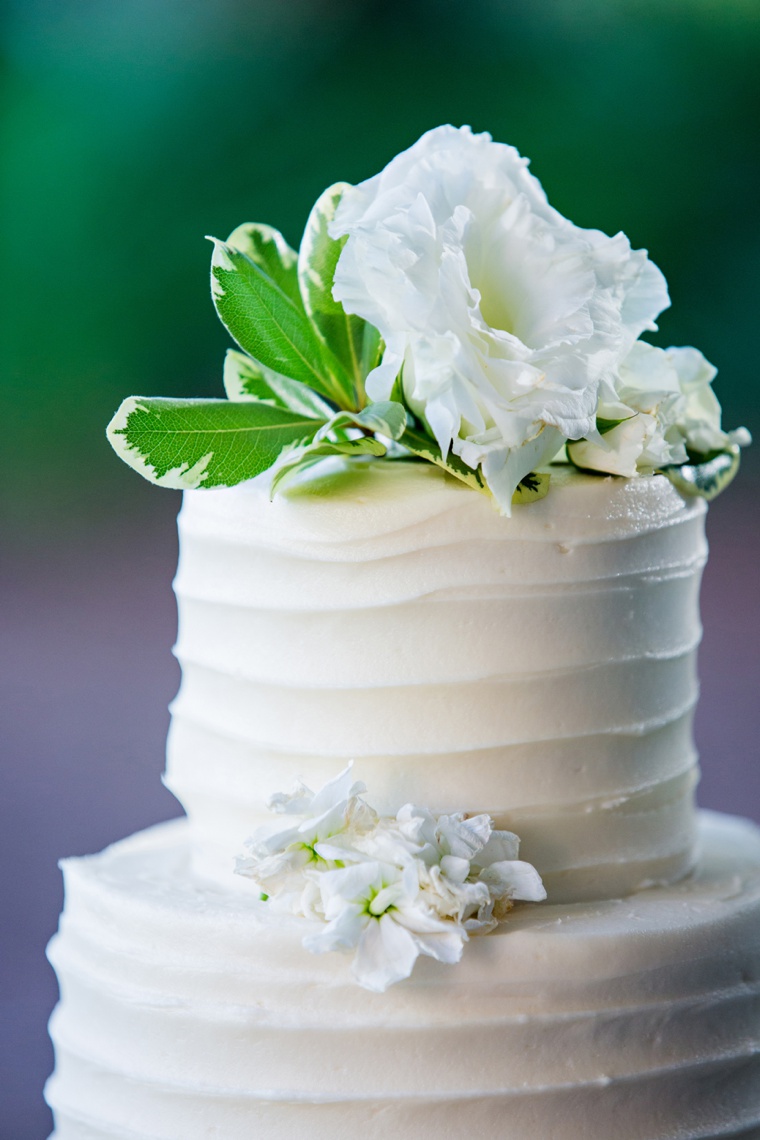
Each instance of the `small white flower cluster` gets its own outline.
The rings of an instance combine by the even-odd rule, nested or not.
[[[744,427],[728,433],[721,430],[721,407],[710,385],[717,371],[696,348],[688,347],[661,349],[637,340],[620,365],[616,375],[600,384],[597,421],[615,424],[603,434],[596,430],[588,438],[569,445],[570,456],[579,467],[630,477],[637,473],[685,463],[689,460],[689,452],[705,455],[734,446],[747,446],[752,440]]]
[[[410,975],[418,955],[426,955],[446,963],[458,962],[469,935],[490,932],[512,907],[514,900],[542,901],[547,895],[536,869],[517,858],[519,839],[511,832],[494,830],[490,816],[432,815],[428,810],[407,804],[393,817],[380,817],[360,797],[365,785],[353,782],[350,765],[316,794],[302,785],[291,795],[275,795],[268,804],[273,811],[303,817],[300,823],[274,834],[257,834],[246,844],[249,854],[238,859],[236,871],[254,880],[270,905],[318,922],[321,928],[303,939],[304,946],[315,954],[333,950],[355,950],[352,970],[360,986],[379,993]]]
[[[643,250],[632,250],[627,237],[577,227],[549,205],[542,188],[517,150],[468,129],[445,126],[429,131],[373,178],[346,190],[330,228],[333,238],[347,238],[336,268],[333,293],[346,309],[377,326],[386,345],[382,363],[366,378],[370,399],[389,400],[399,373],[407,406],[428,426],[445,458],[450,452],[481,473],[502,511],[508,514],[514,488],[527,473],[552,460],[567,441],[579,441],[573,460],[586,468],[626,475],[687,461],[687,449],[702,454],[750,442],[746,431],[728,435],[720,427],[720,407],[709,386],[716,371],[695,348],[661,350],[638,340],[670,302],[664,277]]]

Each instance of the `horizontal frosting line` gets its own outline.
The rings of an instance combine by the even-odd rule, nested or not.
[[[432,1032],[454,1025],[484,1026],[502,1020],[499,1008],[516,1008],[526,1021],[537,1015],[553,1018],[565,1014],[593,1017],[611,1010],[626,1014],[646,1006],[698,1005],[706,995],[736,995],[756,991],[760,977],[760,943],[755,949],[746,945],[742,954],[734,954],[727,966],[717,947],[711,957],[687,958],[669,964],[664,971],[658,968],[603,979],[602,986],[591,976],[585,983],[568,986],[555,977],[550,987],[543,978],[537,995],[535,982],[525,980],[518,985],[496,986],[493,978],[475,988],[469,980],[466,1001],[429,1003],[423,985],[421,992],[384,999],[379,1016],[383,1027],[419,1028],[423,1013]],[[271,1005],[276,1022],[263,1018],[261,1024],[285,1028],[290,1024],[317,1028],[323,1024],[328,1007],[331,1026],[348,1032],[354,1025],[372,1029],[373,1021],[356,1021],[357,996],[355,983],[346,977],[332,984],[307,971],[293,978],[289,966],[243,974],[239,957],[212,959],[200,954],[196,963],[179,958],[171,965],[173,983],[186,976],[196,1001],[202,985],[208,987],[198,1004],[250,1005],[259,1017]],[[139,946],[94,938],[69,928],[64,933],[55,935],[50,945],[49,957],[54,966],[66,969],[68,963],[86,979],[100,978],[101,982],[123,974],[124,963],[163,977],[167,968],[166,950],[159,951],[146,936]],[[228,982],[234,977],[237,1002],[220,1000],[214,981]],[[449,995],[458,998],[456,977],[439,979]],[[240,990],[246,985],[247,1003],[240,1001]],[[323,1005],[314,1004],[315,985]],[[113,968],[108,972],[103,965],[112,959]],[[653,1000],[641,1003],[641,993]],[[304,965],[313,964],[309,958],[302,959]],[[481,1011],[473,1017],[474,1005]],[[411,1000],[412,1014],[406,1012]],[[93,969],[92,955],[98,960]],[[423,1001],[417,1007],[414,997]]]
[[[565,817],[591,816],[599,812],[635,814],[648,810],[648,801],[663,793],[657,807],[664,807],[695,787],[698,777],[692,758],[682,771],[645,784],[621,787],[602,796],[573,799],[556,800],[539,804],[525,803],[500,807],[492,803],[488,809],[489,814],[500,817],[511,816],[515,820],[559,820]],[[229,797],[214,784],[214,770],[210,768],[208,781],[175,776],[169,783],[170,790],[181,790],[182,794],[200,797],[206,796],[223,801]],[[485,809],[478,799],[469,810],[475,813]],[[272,815],[261,811],[262,818],[272,821]],[[308,772],[304,770],[304,778],[308,778]]]
[[[505,1086],[491,1089],[480,1086],[474,1089],[460,1088],[395,1089],[391,1092],[376,1090],[359,1093],[347,1090],[330,1095],[311,1090],[270,1087],[255,1090],[248,1086],[229,1086],[221,1089],[218,1084],[186,1083],[175,1079],[170,1082],[165,1075],[155,1082],[140,1070],[116,1069],[120,1078],[149,1086],[153,1083],[158,1087],[174,1091],[216,1096],[220,1099],[231,1098],[331,1104],[332,1103],[376,1101],[411,1101],[435,1096],[451,1101],[484,1097],[509,1098],[531,1097],[569,1090],[575,1091],[601,1086],[630,1084],[692,1073],[715,1071],[738,1062],[749,1062],[756,1066],[760,1077],[760,1039],[750,1044],[713,1055],[685,1059],[665,1065],[654,1065],[611,1076],[606,1075],[516,1087]],[[66,1052],[89,1065],[104,1072],[110,1070],[100,1057],[62,1033],[59,1026],[60,1005],[52,1016],[50,1031],[57,1051]]]
[[[626,730],[618,727],[604,728],[557,737],[535,736],[525,741],[507,741],[501,744],[467,746],[457,749],[437,749],[433,751],[411,751],[407,753],[362,753],[361,760],[376,763],[385,760],[397,763],[404,759],[414,763],[436,763],[444,757],[455,763],[463,759],[476,761],[483,756],[503,751],[553,745],[564,742],[575,745],[586,740],[595,746],[604,739],[614,745],[621,739],[637,741],[654,732],[664,731],[679,723],[693,711],[694,703],[690,702],[684,709],[667,719],[658,718],[652,726],[645,725]],[[227,723],[216,725],[197,715],[197,710],[181,711],[182,724],[210,734],[219,739],[244,746],[248,753],[261,758],[271,758],[275,761],[298,759],[321,761],[331,758],[342,759],[337,753],[318,754],[299,752],[273,744],[259,744],[236,732]],[[688,753],[696,763],[697,753],[692,743]]]
[[[640,664],[680,662],[694,655],[701,641],[699,636],[662,654],[638,654],[630,657],[608,658],[577,665],[527,672],[517,669],[514,673],[496,672],[434,681],[424,677],[394,685],[383,682],[373,684],[365,682],[353,685],[328,683],[309,685],[287,683],[281,680],[269,681],[257,676],[246,676],[238,671],[228,673],[223,668],[181,647],[175,647],[175,653],[183,668],[191,666],[206,673],[237,682],[250,682],[252,686],[280,691],[372,693],[383,690],[389,694],[405,692],[410,689],[433,688],[450,689],[457,692],[466,692],[467,688],[477,689],[484,685],[517,686],[544,684],[553,685],[565,679],[601,672],[605,674],[618,667]]]
[[[477,752],[501,747],[507,748],[537,741],[550,742],[612,736],[618,735],[640,737],[676,722],[693,711],[698,697],[695,695],[666,714],[643,721],[617,726],[600,726],[589,731],[569,731],[565,728],[561,735],[537,737],[533,734],[493,741],[476,743],[470,748],[466,742],[459,743],[455,740],[447,740],[445,750],[467,756],[471,750]],[[284,756],[304,753],[301,745],[290,745],[270,740],[254,738],[241,728],[225,724],[223,729],[218,721],[198,714],[197,708],[191,713],[187,713],[177,697],[169,706],[172,717],[197,724],[207,730],[249,743],[256,749]],[[419,748],[393,751],[385,747],[381,753],[369,752],[352,741],[346,744],[335,744],[320,751],[312,744],[313,755],[317,758],[355,759],[380,755],[393,757],[413,755],[418,757],[429,755],[434,758],[444,750],[440,744],[432,747],[428,753]]]
[[[429,1027],[421,1027],[418,1011],[409,1022],[396,1017],[389,1022],[381,1009],[374,1018],[363,1019],[354,1005],[344,1022],[336,1020],[283,1020],[283,1010],[273,1007],[268,1013],[263,1002],[245,1003],[208,998],[197,1000],[193,989],[192,1002],[185,993],[161,994],[144,986],[124,984],[123,973],[117,975],[104,969],[98,940],[83,940],[78,948],[69,935],[65,938],[54,936],[49,957],[55,969],[80,978],[90,989],[107,988],[109,998],[158,1010],[178,1008],[197,1016],[199,1020],[239,1022],[240,1015],[255,1012],[255,1020],[249,1022],[252,1030],[273,1029],[284,1034],[299,1034],[305,1031],[324,1033],[325,1037],[369,1030],[382,1036],[389,1034],[433,1034],[445,1030],[466,1032],[484,1030],[497,1032],[501,1026],[527,1026],[537,1023],[566,1025],[598,1020],[602,1021],[666,1009],[669,1015],[677,1011],[718,1006],[760,997],[760,975],[752,980],[669,998],[596,1005],[589,1008],[567,1007],[557,1011],[537,1009],[494,1014],[484,1017],[469,1017],[459,1008],[448,1018],[438,1015]],[[149,946],[139,947],[132,943],[127,956],[130,967],[135,961],[147,967],[157,967],[160,979],[165,976],[166,961],[163,955],[151,955]],[[198,976],[208,977],[210,970],[205,960],[196,967]],[[218,977],[226,977],[230,967],[229,962],[219,961]],[[268,976],[262,987],[270,994],[274,979]],[[190,978],[194,970],[183,965],[182,973]],[[287,988],[287,981],[283,980],[279,988]],[[89,958],[82,944],[93,953]],[[344,987],[355,994],[355,986]],[[760,1049],[760,1027],[758,1023],[758,1045]]]
[[[365,608],[381,608],[416,601],[455,601],[472,598],[472,592],[477,592],[478,597],[490,601],[496,598],[520,600],[560,597],[564,602],[571,596],[594,594],[604,595],[635,590],[641,587],[683,581],[700,572],[706,563],[706,556],[677,564],[643,569],[635,573],[613,573],[606,577],[546,580],[532,582],[476,579],[471,582],[459,580],[456,585],[442,586],[421,585],[414,589],[411,582],[405,591],[382,597],[367,598],[360,604]],[[212,603],[216,605],[243,605],[252,609],[288,610],[286,605],[259,607],[249,600],[251,593],[248,583],[239,600],[227,582],[222,590],[204,577],[196,583],[194,574],[187,571],[173,580],[174,591],[178,598]],[[298,598],[289,598],[294,613],[309,612],[310,606],[300,606]],[[317,606],[312,603],[312,612],[344,608],[338,604]]]

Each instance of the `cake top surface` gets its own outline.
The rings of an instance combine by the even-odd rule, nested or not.
[[[186,491],[183,512],[186,525],[202,525],[208,534],[296,550],[305,543],[338,542],[347,546],[393,534],[400,543],[406,531],[413,546],[425,545],[424,524],[437,519],[436,543],[447,529],[458,542],[483,538],[555,542],[571,535],[574,542],[621,539],[701,514],[706,506],[700,498],[684,499],[664,476],[624,480],[581,473],[568,465],[555,465],[551,470],[552,494],[514,513],[510,519],[502,518],[485,496],[476,495],[437,466],[413,462],[359,463],[337,460],[304,474],[284,492],[272,498],[266,476],[225,489]]]

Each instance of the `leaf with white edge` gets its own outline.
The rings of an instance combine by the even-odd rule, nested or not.
[[[228,399],[236,402],[256,400],[287,408],[295,412],[321,420],[331,419],[335,410],[310,388],[298,381],[287,378],[265,367],[242,353],[229,349],[226,354],[223,375],[224,386]]]
[[[403,405],[394,401],[378,401],[367,406],[360,413],[340,412],[323,430],[347,427],[352,425],[375,432],[394,440],[399,440],[405,431],[407,423],[407,412]]]
[[[298,380],[342,406],[352,407],[355,400],[352,383],[341,365],[321,339],[305,314],[262,269],[241,252],[211,237],[214,244],[211,268],[212,295],[220,319],[243,350],[266,367],[291,379]]]
[[[161,486],[180,489],[234,485],[259,474],[273,465],[287,446],[310,439],[321,425],[321,421],[267,403],[255,402],[234,403],[227,400],[177,400],[161,398],[131,397],[123,402],[107,429],[107,437],[119,456],[148,480]]]
[[[345,457],[360,456],[383,457],[386,453],[386,448],[380,441],[370,436],[363,436],[355,439],[335,440],[321,439],[292,449],[282,456],[282,460],[277,464],[270,487],[270,492],[273,496],[284,480],[330,456],[341,456]]]
[[[244,223],[236,228],[227,239],[227,244],[245,255],[275,282],[278,286],[299,308],[303,307],[298,281],[298,254],[289,245],[279,231],[267,225],[258,223]]]
[[[547,495],[550,485],[551,475],[547,472],[532,472],[524,476],[513,493],[512,504],[517,505],[538,501]]]
[[[480,476],[480,472],[465,465],[456,455],[450,454],[444,459],[435,440],[415,428],[407,427],[401,436],[399,442],[416,456],[433,463],[469,486],[490,496],[488,489]]]
[[[324,191],[313,207],[306,224],[298,257],[298,279],[305,309],[327,342],[345,366],[359,392],[363,393],[363,380],[366,372],[362,370],[362,361],[365,323],[362,318],[346,313],[342,304],[333,298],[332,291],[336,266],[347,236],[337,240],[330,237],[327,229],[349,184],[338,182]]]
[[[701,497],[710,502],[727,487],[736,475],[740,464],[740,453],[738,447],[734,446],[727,450],[719,453],[698,464],[687,464],[662,468],[660,473],[666,476],[679,492],[686,497]]]

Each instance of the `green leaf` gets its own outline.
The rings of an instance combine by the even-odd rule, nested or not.
[[[551,476],[549,472],[530,472],[519,483],[512,496],[512,505],[518,505],[533,502],[545,497],[549,491]]]
[[[285,240],[280,232],[268,225],[257,223],[244,223],[236,228],[229,236],[226,244],[242,253],[272,279],[275,283],[299,308],[303,307],[299,288],[297,267],[298,255]]]
[[[386,454],[386,447],[373,437],[364,436],[356,439],[337,440],[321,439],[294,448],[284,456],[278,465],[271,482],[271,492],[272,496],[279,489],[283,481],[329,456],[366,456],[381,457]]]
[[[323,422],[267,403],[255,402],[234,403],[227,400],[176,400],[160,398],[131,397],[123,402],[107,429],[107,437],[119,456],[148,480],[159,485],[179,489],[232,485],[255,476],[273,465],[285,447],[312,437]]]
[[[347,238],[336,240],[330,237],[327,227],[333,219],[342,196],[348,187],[347,183],[337,183],[326,190],[317,201],[308,218],[298,257],[298,280],[305,310],[327,343],[344,365],[358,392],[363,395],[363,381],[366,374],[362,367],[365,322],[358,316],[346,314],[342,304],[333,298],[332,291],[335,271],[339,256]]]
[[[407,424],[407,412],[403,405],[394,401],[380,401],[366,406],[360,413],[341,412],[326,426],[325,431],[352,425],[375,432],[377,432],[394,440],[399,440],[403,434]]]
[[[230,333],[244,351],[272,371],[301,382],[342,406],[353,406],[355,398],[352,384],[341,365],[321,340],[307,317],[270,277],[244,254],[214,238],[211,274],[212,293],[218,314]]]
[[[229,348],[225,358],[223,377],[225,390],[229,399],[235,402],[255,400],[290,409],[295,412],[321,420],[331,419],[335,410],[317,395],[313,390],[302,383],[283,376],[266,368],[246,355]]]
[[[490,496],[490,492],[481,475],[480,469],[473,469],[467,466],[452,452],[444,460],[436,442],[417,428],[407,428],[400,438],[400,443],[417,456],[433,463],[442,468],[469,486]],[[522,479],[513,493],[512,504],[518,505],[536,501],[542,498],[548,493],[551,477],[549,473],[539,472],[531,472]]]
[[[363,379],[380,364],[385,347],[384,343],[378,329],[365,321],[362,343],[361,372]]]
[[[400,443],[415,455],[435,464],[471,487],[486,494],[490,494],[481,477],[479,470],[470,468],[451,452],[444,458],[435,440],[418,429],[407,427],[400,439]]]
[[[634,417],[630,416],[617,419],[606,419],[597,417],[596,422],[596,426],[599,433],[603,435],[611,431],[622,423]]]
[[[698,464],[687,464],[662,468],[660,473],[666,476],[681,494],[688,497],[700,496],[710,502],[727,487],[736,475],[740,464],[740,454],[738,446],[733,446],[725,451],[715,454]]]

